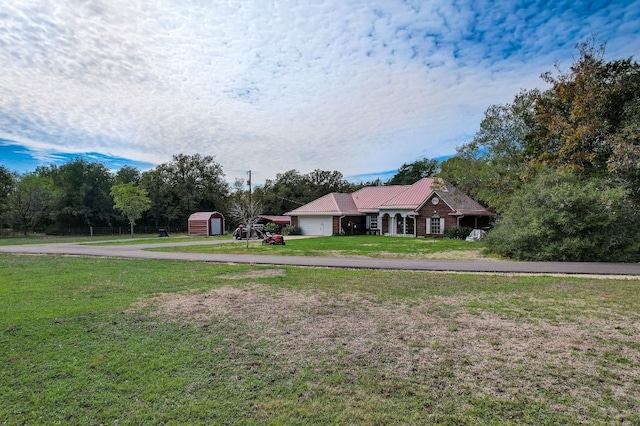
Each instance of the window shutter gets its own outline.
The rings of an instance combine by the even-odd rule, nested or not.
[[[444,218],[440,218],[440,233],[443,234],[444,234],[445,220]]]
[[[426,233],[429,234],[431,233],[431,218],[427,218],[426,221]]]

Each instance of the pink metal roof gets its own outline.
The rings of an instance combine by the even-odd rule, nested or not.
[[[411,185],[402,185],[365,187],[351,194],[331,193],[287,213],[291,216],[312,215],[360,215],[368,213],[375,213],[381,210],[407,210],[416,211],[426,203],[432,194],[437,193],[441,198],[453,211],[452,215],[494,215],[465,194],[438,178],[424,178]]]
[[[379,208],[413,209],[417,209],[433,191],[435,186],[433,182],[437,179],[431,178],[423,178],[412,185],[394,197],[389,199],[379,206]]]
[[[364,211],[377,211],[381,205],[385,203],[388,200],[398,195],[409,188],[409,185],[395,185],[393,186],[376,186],[363,188],[353,193],[352,196],[354,202],[359,210]]]
[[[298,208],[288,213],[288,215],[298,216],[303,215],[325,215],[329,214],[338,215],[362,215],[353,201],[352,194],[335,193],[331,193],[324,196]]]

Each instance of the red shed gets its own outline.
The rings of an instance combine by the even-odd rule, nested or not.
[[[196,212],[191,215],[188,220],[189,236],[204,236],[223,235],[225,227],[223,214],[217,212]]]

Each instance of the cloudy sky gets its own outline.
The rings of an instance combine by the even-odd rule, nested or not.
[[[294,168],[305,174],[315,169],[337,170],[352,180],[368,180],[395,171],[402,163],[454,154],[456,147],[472,138],[488,105],[510,102],[519,90],[545,86],[538,76],[558,64],[566,71],[576,56],[575,44],[593,35],[607,44],[607,59],[636,57],[640,50],[640,2],[624,0],[532,0],[524,1],[448,0],[0,0],[0,165],[19,172],[32,171],[38,165],[61,164],[80,155],[116,170],[125,164],[144,170],[170,160],[175,153],[214,155],[230,182],[252,170],[255,183]]]

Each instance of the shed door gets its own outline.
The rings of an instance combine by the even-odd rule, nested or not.
[[[221,218],[217,218],[213,217],[215,218],[211,218],[211,228],[210,226],[211,231],[211,235],[221,235],[222,233],[222,220]]]

